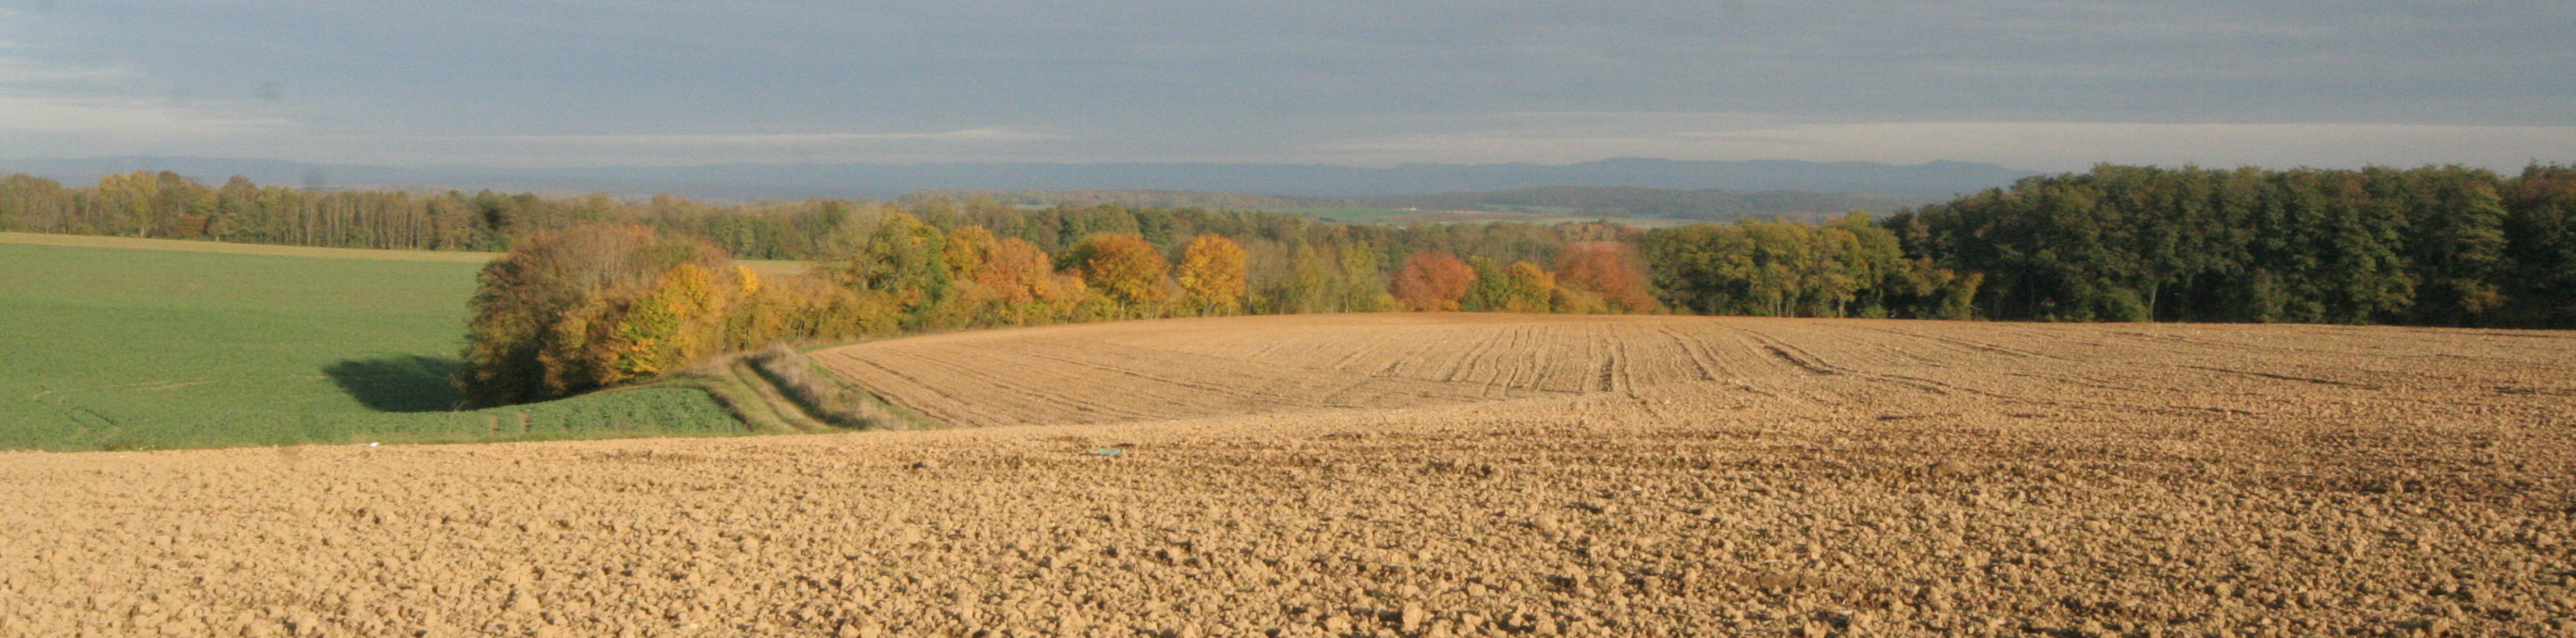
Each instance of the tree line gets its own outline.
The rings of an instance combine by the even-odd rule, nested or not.
[[[1096,229],[1055,251],[1029,239],[976,223],[945,227],[910,212],[894,211],[861,219],[824,239],[833,248],[803,276],[767,276],[732,262],[708,239],[629,224],[596,224],[536,232],[481,271],[459,382],[474,405],[499,405],[550,399],[660,376],[712,357],[778,342],[825,341],[964,328],[1256,313],[1422,310],[1482,310],[1524,312],[1660,312],[1634,251],[1618,240],[1564,241],[1562,264],[1547,265],[1427,247],[1411,252],[1392,281],[1381,272],[1379,249],[1364,240],[1329,234],[1292,244],[1248,234],[1244,240],[1179,224],[1167,246],[1123,228]],[[1426,247],[1484,235],[1435,233],[1429,230],[1393,236]]]
[[[2536,164],[2509,178],[2484,169],[2444,166],[2411,169],[2295,170],[2164,168],[2103,165],[2085,173],[2043,176],[1896,215],[1881,224],[1898,233],[1908,255],[1984,277],[1973,299],[1975,317],[2071,321],[2171,321],[2365,323],[2458,326],[2576,327],[2576,168]]]
[[[1751,220],[1648,230],[1613,223],[1359,225],[1277,213],[1095,205],[1034,208],[983,197],[925,197],[887,203],[828,200],[716,204],[663,195],[646,200],[462,192],[320,191],[259,186],[237,178],[214,188],[168,173],[114,175],[80,189],[22,175],[0,178],[0,230],[208,239],[324,246],[513,251],[485,270],[466,367],[476,401],[490,405],[548,398],[661,374],[711,353],[747,349],[774,341],[825,340],[971,327],[1199,315],[1385,311],[1600,312],[2084,321],[2222,321],[2576,328],[2576,168],[2537,164],[2512,177],[2465,167],[2264,170],[2101,166],[2087,172],[2042,176],[1877,219],[1860,212],[1829,221]],[[732,258],[803,259],[815,266],[803,277],[765,277],[730,264]]]
[[[824,200],[717,205],[666,195],[636,202],[603,195],[549,197],[523,193],[394,190],[317,190],[261,185],[237,176],[216,187],[171,172],[137,172],[104,176],[95,187],[69,187],[55,181],[21,174],[0,177],[0,230],[353,248],[472,251],[502,251],[537,233],[596,223],[632,224],[706,238],[735,256],[750,259],[802,259],[822,252],[814,240],[861,211],[851,202]]]
[[[1505,260],[1554,258],[1558,230],[1514,224],[1489,228],[1406,228],[1340,225],[1296,214],[1094,204],[1028,208],[981,195],[914,197],[892,203],[824,199],[717,204],[668,195],[636,200],[597,195],[558,197],[488,191],[318,190],[259,185],[238,176],[214,187],[171,172],[106,175],[94,186],[74,186],[23,174],[0,176],[0,230],[350,248],[504,251],[534,234],[592,224],[626,224],[700,238],[738,259],[812,260],[832,258],[847,249],[831,242],[892,213],[905,213],[944,230],[978,224],[1003,237],[1020,237],[1053,254],[1097,232],[1135,233],[1166,251],[1195,234],[1217,233],[1290,247],[1311,243],[1373,246],[1383,270],[1418,247]],[[1585,237],[1629,232],[1597,224],[1568,231]]]

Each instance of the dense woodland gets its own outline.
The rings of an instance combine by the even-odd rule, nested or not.
[[[1998,319],[2362,323],[2468,326],[2576,327],[2576,167],[2533,165],[2510,179],[2485,170],[2450,167],[2348,170],[2168,169],[2104,165],[2087,173],[2039,177],[1898,215],[1881,223],[1899,234],[1908,255],[1984,276],[1975,299],[1975,316]]]
[[[22,175],[0,178],[0,229],[346,247],[513,251],[485,270],[464,375],[478,404],[539,400],[654,376],[710,355],[785,340],[825,340],[969,327],[1222,314],[1367,311],[1672,312],[1777,316],[2368,323],[2576,328],[2576,168],[2536,165],[2513,177],[2458,167],[2347,170],[2175,169],[2102,165],[2087,173],[2045,176],[1876,219],[1862,211],[1829,221],[1753,220],[1649,230],[1612,224],[1334,224],[1299,215],[1095,205],[1029,210],[988,197],[926,197],[885,204],[825,200],[719,205],[666,196],[643,200],[461,192],[311,191],[231,181],[213,188],[174,174],[128,173],[76,188]],[[809,276],[766,278],[728,263],[733,258],[812,260]]]

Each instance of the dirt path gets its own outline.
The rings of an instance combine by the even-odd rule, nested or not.
[[[2575,612],[2576,334],[2326,327],[2092,325],[1401,315],[1169,321],[946,335],[830,350],[841,369],[926,412],[971,423],[1094,423],[818,436],[0,456],[0,635],[680,635],[1283,635],[2155,635],[2562,635]]]

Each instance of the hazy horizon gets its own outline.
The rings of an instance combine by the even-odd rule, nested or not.
[[[1571,186],[1859,193],[1906,197],[1937,197],[2006,185],[2032,172],[1987,164],[1952,162],[1894,165],[1861,162],[1823,163],[1793,161],[1701,162],[1627,158],[1572,164],[1406,164],[1384,169],[1316,164],[1091,163],[1087,164],[733,164],[663,167],[498,168],[474,165],[392,167],[210,158],[123,157],[0,160],[0,173],[23,172],[77,184],[133,171],[170,171],[210,183],[238,175],[263,184],[323,187],[462,188],[637,196],[666,193],[723,200],[829,198],[885,199],[918,190],[1158,190],[1319,197],[1393,196]]]

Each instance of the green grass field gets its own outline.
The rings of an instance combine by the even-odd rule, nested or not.
[[[253,249],[206,253],[200,241],[121,247],[45,245],[23,237],[0,239],[0,447],[62,450],[179,448],[302,443],[435,442],[743,433],[746,427],[701,390],[654,388],[603,393],[556,402],[477,411],[453,411],[459,395],[445,380],[454,367],[479,259],[423,261],[404,251],[351,251],[323,254]]]

